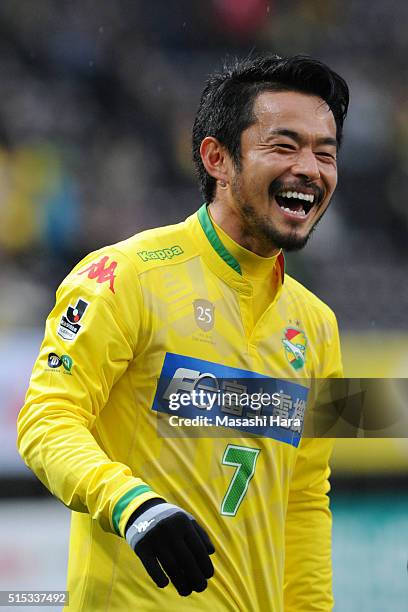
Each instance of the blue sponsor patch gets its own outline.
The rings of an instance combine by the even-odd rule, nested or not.
[[[171,353],[166,353],[152,407],[154,411],[187,419],[201,420],[201,426],[225,428],[235,430],[260,437],[268,437],[298,447],[302,433],[307,399],[309,389],[291,380],[271,378],[256,372],[226,366],[208,361]]]

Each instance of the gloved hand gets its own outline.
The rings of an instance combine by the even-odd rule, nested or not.
[[[130,518],[126,528],[126,540],[141,560],[146,570],[158,587],[162,588],[168,585],[170,579],[181,596],[190,595],[192,591],[201,592],[207,587],[207,579],[213,576],[214,570],[213,565],[209,556],[216,551],[209,537],[202,527],[197,523],[193,516],[179,507],[159,499],[146,501]]]

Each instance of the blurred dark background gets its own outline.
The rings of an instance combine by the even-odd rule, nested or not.
[[[338,314],[347,376],[407,377],[408,367],[408,284],[406,280],[408,257],[408,99],[408,4],[402,0],[268,0],[154,0],[100,0],[1,0],[0,5],[0,538],[0,589],[64,588],[69,512],[51,498],[24,467],[15,450],[15,423],[42,334],[44,320],[53,304],[56,287],[75,264],[88,252],[148,228],[180,221],[200,206],[201,199],[192,168],[190,145],[192,121],[206,77],[228,57],[266,51],[286,55],[305,52],[326,62],[349,82],[351,102],[339,164],[339,186],[329,211],[304,251],[288,256],[288,271],[328,303]],[[408,598],[407,562],[408,530],[406,480],[408,469],[408,440],[339,440],[333,460],[333,488],[335,589],[338,612],[403,610]]]
[[[407,34],[408,4],[400,1],[362,1],[308,1],[224,0],[167,2],[72,0],[39,2],[3,0],[0,4],[0,69],[2,89],[0,99],[0,306],[4,325],[36,324],[52,305],[52,291],[70,269],[87,252],[152,226],[177,222],[199,207],[201,201],[192,168],[190,149],[191,127],[205,77],[227,57],[266,50],[282,54],[307,53],[324,60],[346,78],[351,88],[351,104],[340,161],[340,183],[331,211],[305,251],[289,257],[289,269],[335,309],[342,328],[406,328],[408,289],[406,281],[408,208],[404,202],[408,181]]]

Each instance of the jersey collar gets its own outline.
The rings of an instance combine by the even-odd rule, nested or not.
[[[231,253],[227,250],[216,232],[211,219],[208,213],[207,205],[203,204],[197,213],[200,224],[208,240],[217,253],[228,265],[241,275],[243,274],[239,263]]]
[[[208,260],[215,272],[225,280],[240,290],[246,292],[250,291],[248,282],[243,278],[240,264],[233,255],[229,252],[221,241],[215,230],[207,209],[207,204],[203,204],[196,214],[188,219],[191,224],[191,228],[197,240],[197,246],[201,252],[204,258]],[[282,251],[277,258],[277,264],[279,265],[281,281],[283,285],[285,261]]]

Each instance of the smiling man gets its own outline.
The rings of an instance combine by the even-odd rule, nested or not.
[[[237,242],[264,257],[273,254],[280,247],[290,251],[304,246],[312,230],[326,209],[336,185],[337,171],[336,166],[337,146],[335,120],[329,108],[319,97],[295,92],[262,92],[256,99],[253,110],[255,122],[242,133],[240,165],[236,168],[226,156],[221,143],[210,137],[204,139],[201,146],[201,154],[207,171],[231,187],[222,199],[222,191],[211,207],[214,217],[222,226],[229,217],[229,227]]]
[[[332,99],[328,99],[330,80],[319,82],[323,74],[317,75],[314,84],[312,71],[295,82],[296,76],[287,74],[283,81],[279,81],[279,60],[275,60],[275,81],[244,82],[240,91],[232,76],[229,83],[219,74],[219,89],[214,88],[216,77],[210,82],[196,121],[195,132],[195,159],[204,192],[214,219],[236,242],[259,255],[268,256],[276,253],[278,249],[295,250],[302,248],[327,208],[337,183],[337,151],[340,145],[342,124],[348,105],[347,86],[337,74],[331,73],[334,88],[336,83],[339,90],[330,92]],[[246,93],[247,100],[227,101],[228,109],[219,106],[208,119],[209,128],[215,135],[205,134],[202,118],[212,96],[222,95],[220,91],[229,87],[229,97],[237,90],[239,97]],[[298,69],[305,68],[308,62],[317,69],[318,63],[299,57],[292,60]],[[260,60],[259,71],[268,71],[268,60]],[[222,111],[226,114],[233,125],[223,125]],[[229,117],[233,110],[236,106],[235,118]],[[218,189],[216,194],[214,180],[218,180]],[[213,179],[205,177],[204,172]]]
[[[343,376],[335,314],[304,287],[284,273],[283,250],[301,249],[328,207],[337,182],[336,158],[348,104],[348,89],[343,79],[323,64],[311,58],[264,56],[239,62],[210,77],[202,95],[193,130],[193,156],[206,203],[182,224],[146,231],[88,256],[73,269],[58,290],[56,304],[47,321],[45,336],[18,423],[18,445],[24,460],[53,493],[73,510],[68,577],[71,608],[77,610],[183,610],[259,612],[303,612],[332,610],[331,565],[331,518],[328,499],[331,440],[301,438],[305,411],[313,411],[312,379]],[[174,414],[177,422],[200,423],[198,431],[174,433]],[[235,391],[238,401],[221,401],[223,391]],[[209,430],[216,419],[227,424],[214,432]],[[243,403],[243,397],[256,398],[257,404]],[[271,399],[258,408],[261,396]]]

